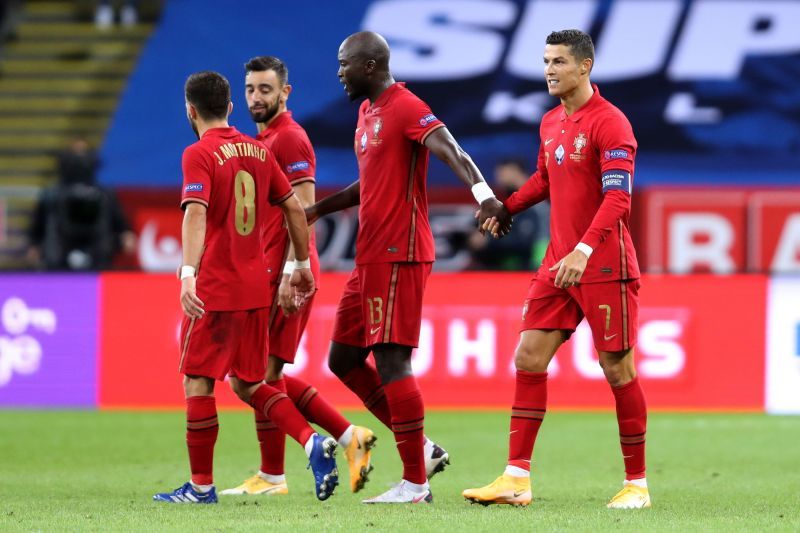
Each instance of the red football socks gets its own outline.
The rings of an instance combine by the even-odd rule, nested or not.
[[[646,404],[642,388],[637,377],[627,384],[620,387],[611,387],[616,401],[616,410],[619,428],[621,446],[626,472],[626,480],[640,479],[645,477],[645,442],[647,415]]]
[[[298,409],[309,422],[317,424],[332,436],[337,439],[345,432],[350,425],[349,421],[346,419],[323,398],[313,386],[295,377],[285,376],[282,381],[285,381],[286,391],[289,397]]]
[[[260,448],[261,460],[260,472],[272,475],[284,475],[285,443],[285,433],[280,429],[259,409],[254,409],[255,414],[256,428]],[[269,385],[282,392],[286,392],[286,385],[283,379],[279,380],[268,382]]]
[[[361,399],[367,409],[387,427],[392,430],[392,417],[386,397],[385,391],[376,369],[369,362],[365,362],[363,365],[356,367],[349,372],[341,381]]]
[[[217,439],[219,428],[215,400],[214,396],[194,396],[186,398],[187,414],[187,430],[186,437],[191,473],[191,481],[197,485],[213,485],[213,456],[215,443]]]
[[[261,384],[250,398],[250,404],[253,408],[262,412],[276,425],[303,446],[315,432],[290,400],[286,394],[278,389],[266,384]]]
[[[427,480],[424,458],[424,437],[423,433],[424,419],[424,406],[421,394],[414,376],[410,376],[390,383],[384,386],[385,393],[391,413],[391,427],[395,437],[398,450],[404,467],[403,478],[407,481],[418,484],[424,484]]]
[[[547,398],[547,372],[538,373],[516,370],[515,396],[512,411],[510,425],[508,465],[530,471],[532,454],[536,437],[546,412]]]

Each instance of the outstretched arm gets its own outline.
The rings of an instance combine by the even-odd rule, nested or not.
[[[360,204],[360,182],[356,181],[347,187],[317,202],[313,205],[305,209],[306,216],[308,224],[311,225],[319,218],[338,211],[353,207]]]
[[[459,145],[447,128],[442,126],[429,134],[425,139],[424,144],[434,155],[449,166],[453,171],[472,191],[480,206],[478,214],[479,222],[481,226],[487,219],[496,218],[500,224],[499,235],[507,234],[511,227],[511,216],[486,183],[480,171],[471,158]]]

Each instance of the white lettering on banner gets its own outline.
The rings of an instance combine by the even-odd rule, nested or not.
[[[795,22],[800,19],[800,3],[774,0],[696,0],[690,9],[683,27],[679,27],[683,0],[616,0],[605,17],[601,34],[596,44],[597,68],[592,78],[599,82],[617,81],[648,76],[665,67],[670,78],[675,81],[702,79],[732,80],[738,77],[747,56],[789,54],[800,50],[800,38]],[[511,74],[523,79],[542,80],[541,52],[546,37],[553,29],[552,20],[559,20],[557,26],[588,30],[600,15],[598,0],[570,0],[568,10],[562,0],[529,0],[518,20],[515,2],[502,0],[384,0],[372,3],[365,16],[363,27],[381,33],[392,42],[392,71],[401,79],[428,81],[454,80],[490,74],[502,64],[506,42],[503,31],[513,30],[504,67]],[[670,63],[666,64],[673,39],[677,44]]]
[[[573,361],[576,371],[584,378],[596,380],[604,379],[604,373],[599,363],[599,360],[595,349],[591,330],[585,319],[578,326],[575,332],[572,336],[573,357]]]
[[[696,97],[690,93],[679,92],[672,95],[668,101],[664,113],[664,120],[673,124],[706,124],[719,122],[722,118],[722,113],[718,108],[710,107],[702,107],[697,105]]]
[[[426,0],[384,0],[372,4],[367,11],[363,25],[367,29],[380,33],[390,41],[392,46],[391,70],[398,79],[419,80],[431,80],[465,78],[488,74],[493,71],[501,58],[505,47],[505,39],[496,30],[507,28],[514,20],[517,13],[516,6],[509,1],[471,0],[431,1]]]
[[[647,76],[658,72],[665,61],[676,24],[683,8],[681,0],[652,0],[645,2],[638,0],[617,0],[612,4],[607,23],[603,26],[602,37],[595,55],[595,66],[592,70],[592,78],[603,82],[607,82]],[[631,53],[631,43],[635,43],[635,53]],[[563,2],[560,7],[563,11]]]
[[[592,0],[571,0],[567,10],[562,0],[529,1],[514,34],[509,50],[506,66],[508,72],[521,78],[543,81],[544,69],[542,58],[545,40],[548,34],[554,30],[553,21],[558,21],[558,26],[562,28],[575,28],[584,29],[590,26],[597,7],[596,2]],[[630,50],[624,56],[627,64],[631,55]],[[463,58],[470,54],[463,54]]]
[[[2,323],[6,331],[13,335],[18,335],[23,333],[30,327],[37,329],[49,334],[54,333],[56,328],[56,317],[54,312],[49,309],[39,309],[29,308],[22,299],[15,297],[11,297],[4,302],[1,313],[2,317]]]
[[[646,354],[640,361],[638,365],[640,372],[649,378],[659,378],[663,379],[676,377],[683,369],[685,365],[685,352],[680,341],[683,334],[683,325],[678,320],[652,320],[642,324],[639,329],[638,346],[641,354]]]
[[[163,236],[158,239],[158,224],[152,221],[145,224],[142,229],[139,239],[138,258],[143,270],[148,271],[173,271],[179,267],[182,263],[182,254],[180,242],[173,236]]]
[[[769,281],[767,317],[767,347],[765,392],[767,412],[778,414],[800,414],[800,304],[800,278],[775,278]]]
[[[493,320],[485,319],[479,321],[476,328],[477,334],[474,339],[469,339],[467,323],[459,318],[450,322],[448,329],[448,366],[450,374],[454,376],[463,376],[467,373],[469,360],[474,359],[477,373],[485,377],[491,377],[495,372],[496,349],[496,328]]]
[[[787,219],[785,223],[777,245],[775,254],[770,266],[771,271],[777,273],[795,273],[800,271],[800,213],[790,215]]]
[[[433,362],[433,354],[434,330],[432,322],[426,318],[421,321],[420,335],[417,348],[413,351],[411,365],[412,363],[412,370],[415,376],[420,377],[426,375],[432,366]]]
[[[30,375],[35,373],[39,368],[42,355],[42,351],[40,343],[33,337],[27,335],[23,335],[15,338],[0,336],[0,387],[7,385],[15,372],[22,375]]]
[[[688,273],[698,266],[708,266],[713,273],[732,273],[736,268],[735,262],[731,254],[731,250],[734,242],[734,233],[730,223],[725,217],[712,213],[679,213],[671,216],[669,223],[669,249],[668,270],[677,273]],[[703,242],[696,242],[697,237],[704,238]]]
[[[491,123],[500,123],[505,122],[512,118],[522,122],[534,124],[540,122],[542,116],[552,105],[552,100],[547,92],[534,92],[516,97],[511,92],[501,91],[490,94],[483,112],[484,120]]]
[[[9,383],[15,372],[24,375],[34,374],[39,369],[42,356],[42,349],[38,340],[29,335],[25,334],[29,329],[38,330],[47,334],[54,334],[57,328],[57,318],[53,310],[45,308],[30,308],[23,299],[16,297],[10,297],[3,304],[0,317],[3,327],[11,336],[0,336],[0,387]]]
[[[706,1],[694,1],[688,15],[682,37],[678,42],[668,71],[672,79],[679,81],[702,79],[732,79],[738,76],[747,57],[756,54],[795,53],[800,50],[800,33],[797,28],[800,17],[800,3],[785,1]]]

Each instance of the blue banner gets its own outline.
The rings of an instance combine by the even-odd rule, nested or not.
[[[657,2],[622,0],[392,0],[278,4],[246,0],[224,5],[208,0],[176,0],[166,3],[162,18],[131,78],[103,148],[103,182],[116,185],[180,186],[180,158],[183,148],[195,140],[184,115],[183,81],[194,70],[219,70],[231,80],[234,106],[231,122],[244,132],[256,132],[244,102],[244,61],[255,55],[277,55],[288,63],[293,90],[288,105],[307,130],[318,154],[317,181],[323,187],[346,185],[358,176],[351,145],[358,103],[350,103],[336,77],[338,46],[347,35],[364,28],[380,32],[390,41],[392,74],[426,101],[488,176],[497,159],[520,156],[533,165],[538,145],[538,123],[543,113],[559,103],[546,92],[542,58],[546,34],[555,29],[580,28],[592,33],[597,53],[592,75],[603,95],[628,115],[639,143],[635,186],[671,183],[800,184],[800,31],[800,2],[661,0]],[[439,186],[458,186],[458,180],[439,162],[431,164],[430,183]]]

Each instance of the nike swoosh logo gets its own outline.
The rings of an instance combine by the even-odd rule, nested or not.
[[[549,145],[554,139],[550,138],[552,139],[547,139],[545,142],[545,146]]]
[[[513,493],[513,497],[516,498],[524,494],[527,491],[514,491]]]
[[[607,341],[612,339],[618,335],[616,334],[614,334],[609,336],[605,335],[604,336],[604,340],[606,340]]]
[[[376,326],[378,327],[373,328],[370,330],[370,334],[373,335],[379,331],[380,331],[380,326]]]
[[[428,493],[426,492],[421,495],[412,499],[412,503],[419,503],[425,499]]]
[[[513,434],[517,432],[519,430],[513,430],[512,432],[511,430],[509,434]]]

